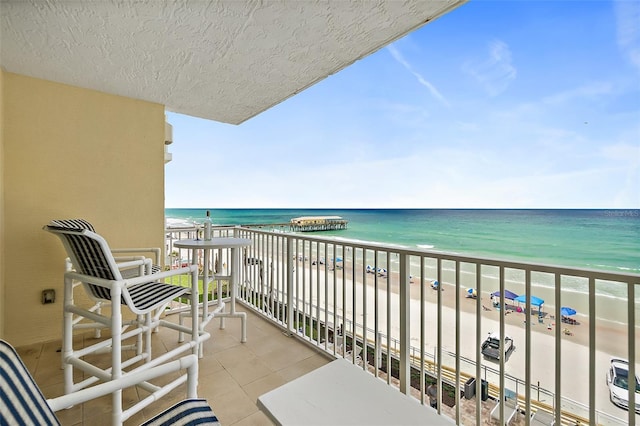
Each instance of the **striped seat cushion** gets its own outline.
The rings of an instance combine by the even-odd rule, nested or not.
[[[129,287],[128,291],[133,303],[134,310],[145,312],[160,306],[184,294],[188,291],[188,288],[179,286],[155,282],[147,283]]]
[[[140,426],[184,426],[207,425],[220,425],[220,424],[212,409],[204,399],[188,399],[178,403],[144,423]]]
[[[25,366],[11,345],[0,339],[0,425],[56,425],[60,424]]]
[[[162,305],[188,292],[189,288],[156,282],[151,282],[128,287],[127,290],[133,304],[131,307],[136,313],[145,313]],[[90,291],[96,298],[107,301],[111,300],[109,288],[95,285],[88,285]],[[124,294],[121,299],[121,304],[127,304]]]

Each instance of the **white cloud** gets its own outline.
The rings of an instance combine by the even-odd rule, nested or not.
[[[496,96],[504,92],[515,79],[517,75],[517,71],[512,62],[511,53],[508,45],[500,40],[489,42],[488,49],[488,57],[482,60],[471,62],[464,65],[463,70],[475,78],[489,95]]]
[[[428,89],[431,95],[448,107],[449,105],[448,101],[444,97],[437,89],[435,86],[425,79],[422,75],[415,71],[411,65],[405,60],[401,53],[397,50],[393,44],[387,46],[387,50],[391,53],[392,57],[413,75],[418,81],[422,85]]]
[[[598,97],[604,95],[609,95],[613,93],[613,87],[611,83],[605,82],[595,82],[574,88],[545,97],[542,101],[548,104],[557,104],[566,103],[578,99],[578,100]]]
[[[539,159],[523,160],[518,153],[495,150],[488,151],[483,147],[442,147],[400,156],[387,156],[384,152],[374,153],[362,160],[341,155],[341,161],[329,164],[290,158],[290,167],[263,167],[247,164],[239,172],[237,163],[218,162],[210,175],[200,176],[199,181],[212,182],[209,186],[183,184],[178,199],[167,198],[167,206],[188,207],[210,206],[243,208],[328,207],[358,208],[377,207],[417,208],[576,208],[606,207],[637,208],[640,204],[638,189],[638,147],[616,144],[604,149],[603,161],[590,167],[541,168]],[[635,167],[631,167],[629,158],[636,158]]]
[[[616,143],[618,144],[609,145],[602,148],[602,156],[617,165],[617,171],[620,177],[616,182],[614,189],[615,196],[614,201],[616,205],[627,206],[640,206],[640,145],[633,145],[626,143]]]
[[[618,143],[613,145],[603,146],[602,151],[603,157],[607,158],[616,162],[618,162],[622,165],[627,165],[631,167],[640,168],[640,145],[633,145],[626,143]]]
[[[472,148],[468,147],[454,148],[441,147],[402,156],[388,156],[382,152],[362,160],[344,157],[339,162],[324,164],[311,161],[302,163],[293,157],[290,169],[266,169],[259,167],[245,167],[240,174],[235,164],[219,164],[214,174],[201,180],[215,182],[221,175],[230,177],[210,186],[210,191],[199,190],[183,192],[180,200],[170,204],[188,207],[183,201],[190,200],[194,206],[209,205],[241,208],[264,207],[334,207],[463,208],[471,206],[478,208],[586,207],[628,207],[634,203],[626,186],[624,172],[610,166],[609,162],[598,168],[569,172],[541,171],[534,162],[527,163],[502,152],[488,152],[482,147]],[[613,156],[625,155],[613,149]],[[584,192],[594,195],[585,200]]]

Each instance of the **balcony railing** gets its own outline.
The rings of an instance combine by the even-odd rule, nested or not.
[[[534,412],[543,411],[561,420],[555,424],[636,424],[638,418],[632,409],[627,413],[611,404],[605,378],[611,356],[636,360],[636,344],[639,327],[636,289],[640,282],[640,275],[560,267],[456,255],[392,246],[305,236],[294,234],[235,227],[215,229],[216,235],[252,238],[253,244],[244,253],[238,294],[244,304],[303,340],[337,357],[343,356],[407,394],[413,394],[425,405],[427,383],[435,382],[439,390],[439,412],[446,397],[454,399],[453,418],[461,424],[462,391],[475,394],[475,419],[480,425],[485,399],[517,400],[526,425]],[[517,349],[493,362],[482,357],[481,346],[488,331],[512,335]],[[172,240],[197,236],[197,228],[167,229],[167,265],[192,261],[190,252],[173,249]],[[230,252],[222,250],[213,253],[210,262],[216,274],[224,279],[230,260]],[[533,306],[530,298],[521,304],[505,299],[505,289],[545,298],[544,306]],[[576,307],[582,320],[564,324],[561,308],[564,304]],[[504,403],[495,414],[501,425],[506,419]],[[501,292],[493,307],[487,295],[496,291]],[[629,362],[629,377],[636,375],[635,362]],[[502,338],[499,353],[504,354],[504,342]],[[438,281],[437,291],[432,288],[433,281]]]

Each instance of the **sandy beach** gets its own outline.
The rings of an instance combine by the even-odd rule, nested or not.
[[[561,367],[563,407],[575,412],[580,404],[588,407],[589,335],[589,319],[582,315],[577,316],[577,324],[567,324],[552,317],[553,306],[543,306],[543,323],[538,322],[537,311],[533,311],[531,317],[531,382],[553,393],[555,384],[555,333],[557,328],[567,329],[571,334],[562,333]],[[362,272],[361,265],[356,265],[356,281],[355,292],[352,286],[350,262],[347,258],[343,268],[335,270],[338,306],[346,306],[345,310],[338,309],[337,313],[369,329],[374,329],[374,293],[378,293],[378,311],[380,332],[386,334],[387,315],[391,316],[391,336],[397,337],[399,333],[399,275],[392,272],[386,278]],[[441,292],[441,329],[442,351],[456,353],[455,322],[456,293],[459,293],[460,315],[460,355],[472,361],[476,359],[476,299],[466,297],[468,288],[460,286],[458,292],[452,283],[444,281]],[[605,383],[605,375],[612,357],[627,358],[627,327],[615,322],[598,320],[596,324],[596,409],[624,420],[628,413],[609,402],[608,388]],[[487,333],[499,331],[500,312],[505,312],[505,333],[514,339],[515,348],[505,364],[505,373],[509,376],[525,380],[525,322],[528,315],[514,310],[501,311],[492,307],[489,293],[498,289],[491,288],[479,295],[483,308],[480,315],[481,336],[485,337]],[[437,318],[438,305],[437,301],[438,291],[431,288],[431,278],[413,277],[410,284],[410,330],[412,345],[418,349],[421,330],[421,298],[424,297],[425,324],[423,332],[426,353],[434,353],[438,335]],[[324,264],[319,271],[308,262],[296,262],[298,281],[302,283],[302,271],[306,271],[305,282],[305,291],[312,294],[312,303],[323,308],[325,295],[324,288],[325,279]],[[481,358],[482,365],[487,367],[485,379],[497,385],[500,378],[490,370],[499,370],[499,363]],[[328,271],[328,300],[333,301],[333,281],[334,271]],[[524,387],[508,380],[506,388],[524,395]],[[475,365],[470,362],[462,365],[461,370],[475,376]],[[454,368],[453,358],[443,355],[443,363]],[[347,299],[342,303],[342,282],[343,272]],[[553,405],[553,400],[542,392],[540,400]],[[353,298],[356,297],[356,313],[352,312]],[[387,297],[392,310],[387,313]],[[367,315],[363,315],[365,303]],[[366,289],[362,284],[364,280],[367,284]],[[421,296],[421,281],[424,294]],[[369,339],[374,338],[369,331]]]

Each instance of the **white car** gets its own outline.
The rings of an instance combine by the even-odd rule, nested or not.
[[[611,402],[623,408],[628,409],[629,405],[629,394],[628,390],[629,386],[628,361],[614,358],[611,360],[611,364],[606,376],[606,381],[609,388]],[[635,411],[640,413],[640,382],[637,376],[635,378]]]

